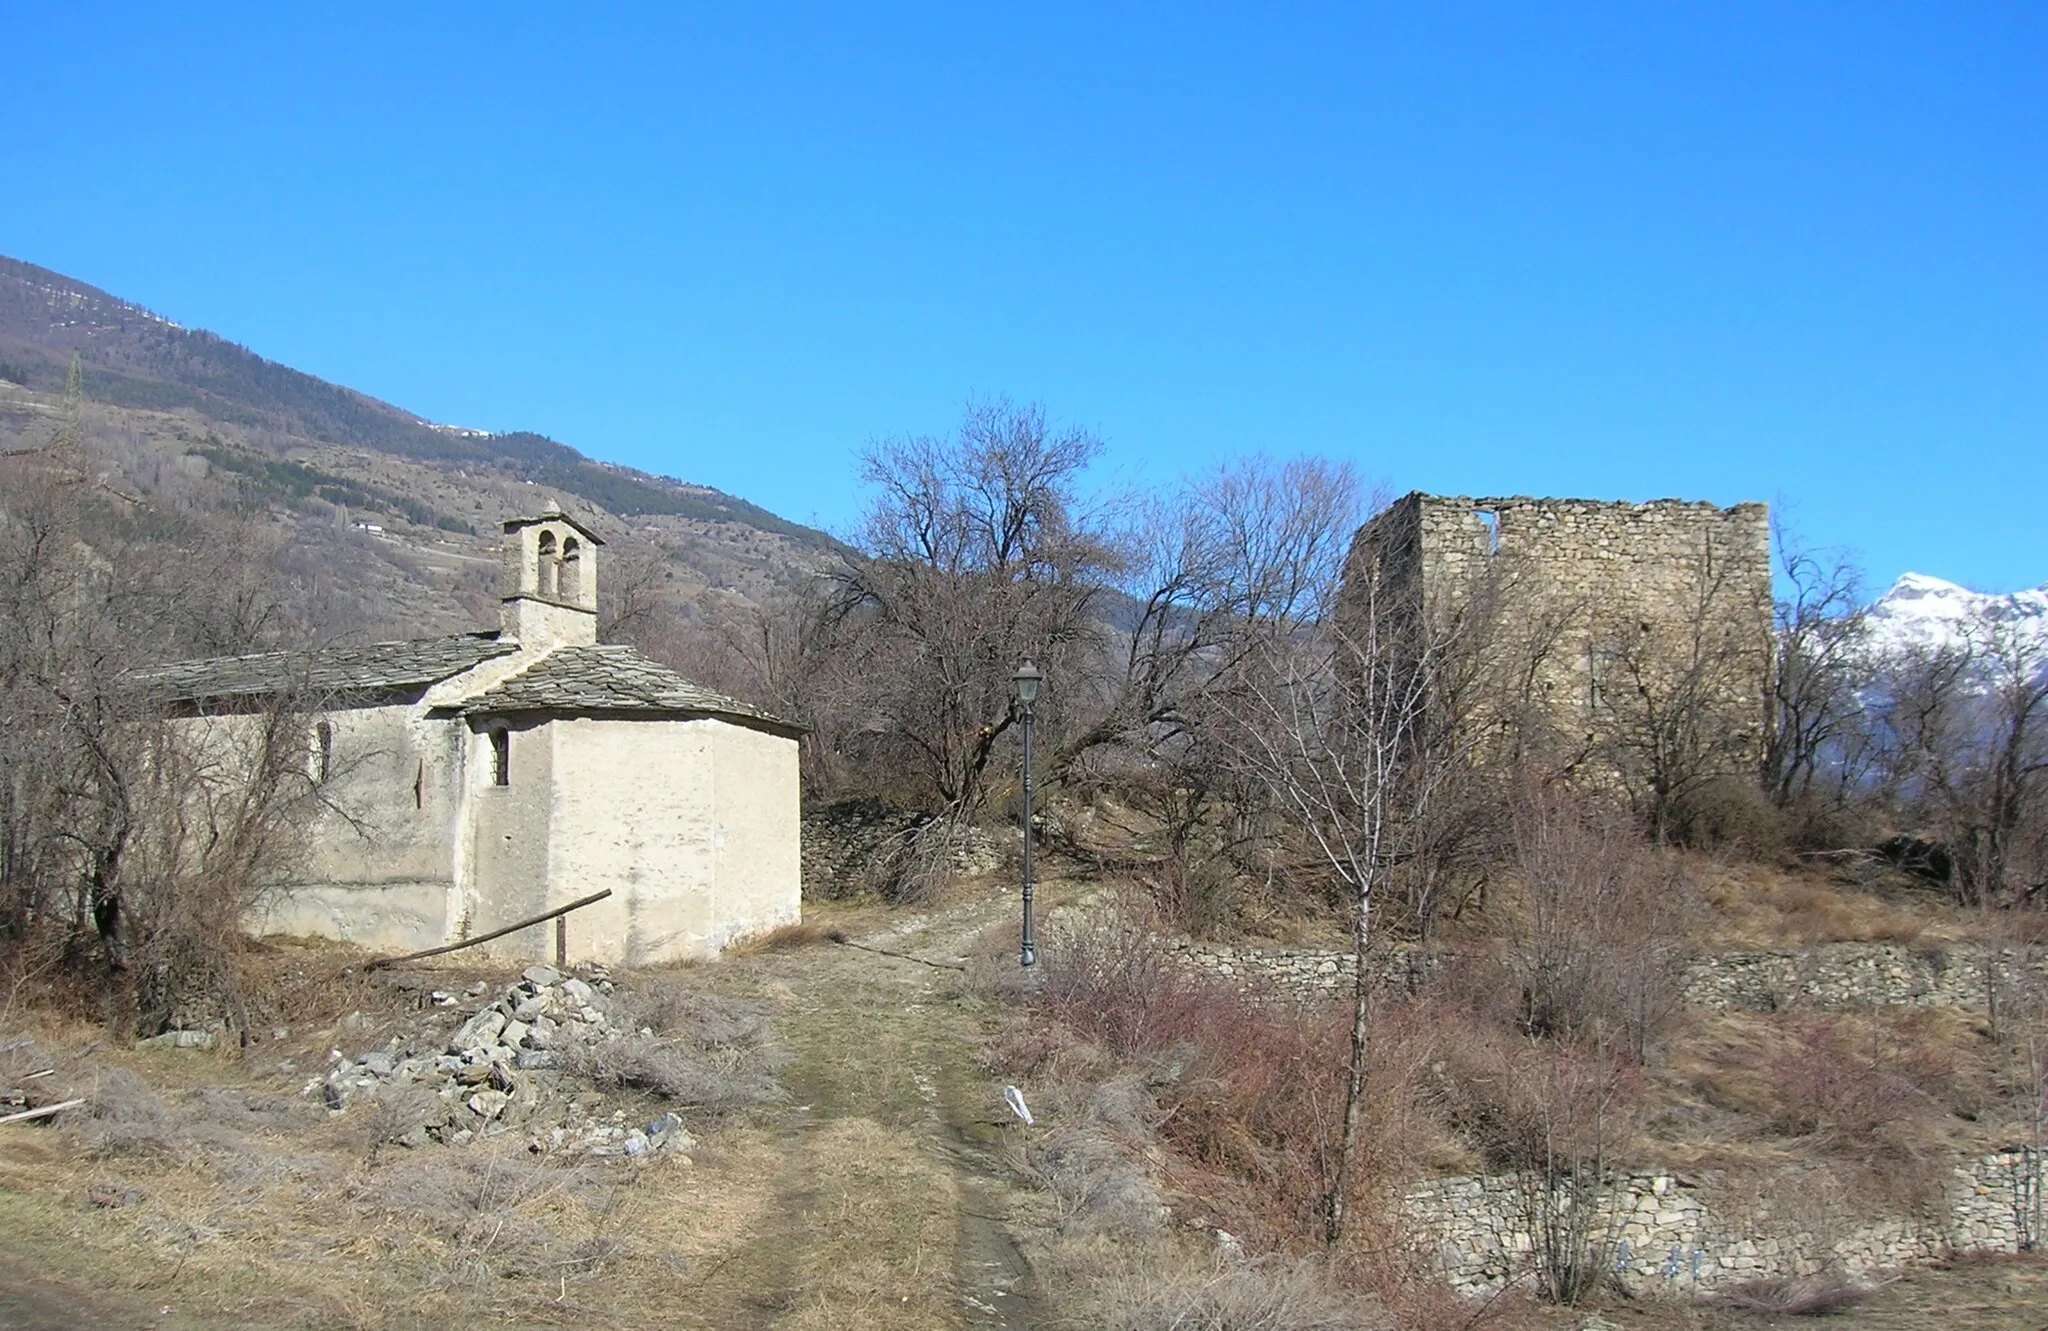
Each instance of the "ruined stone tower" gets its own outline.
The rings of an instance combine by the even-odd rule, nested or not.
[[[1752,502],[1728,508],[1674,500],[1635,504],[1562,499],[1445,497],[1411,492],[1358,532],[1347,567],[1344,611],[1355,617],[1368,606],[1420,608],[1433,626],[1462,621],[1463,649],[1482,658],[1465,674],[1478,698],[1466,718],[1489,732],[1488,749],[1511,745],[1557,769],[1653,784],[1666,797],[1673,782],[1753,774],[1762,753],[1772,652],[1772,590],[1767,507]]]

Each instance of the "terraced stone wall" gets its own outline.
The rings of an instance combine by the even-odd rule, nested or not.
[[[2017,1148],[1958,1160],[1939,1183],[1939,1195],[1922,1214],[1872,1218],[1845,1206],[1832,1206],[1795,1178],[1776,1179],[1770,1193],[1798,1208],[1772,1207],[1720,1182],[1659,1173],[1632,1176],[1605,1200],[1598,1234],[1618,1279],[1636,1293],[1684,1295],[1758,1278],[1838,1272],[1853,1278],[1966,1253],[2016,1253],[2037,1241],[2035,1200],[2048,1181],[2043,1160],[2029,1149]],[[1443,1178],[1410,1190],[1403,1203],[1416,1237],[1454,1287],[1465,1293],[1482,1294],[1529,1272],[1534,1261],[1528,1195],[1513,1176]]]
[[[2014,949],[1992,953],[1973,943],[1910,946],[1879,943],[1836,943],[1805,949],[1732,951],[1695,957],[1687,966],[1681,992],[1687,1005],[1715,1010],[1780,1011],[1801,1004],[1827,1011],[1889,1006],[1947,1007],[1983,1012],[1992,993],[2048,984],[2048,951]],[[1166,944],[1187,964],[1245,992],[1296,1000],[1332,997],[1350,991],[1353,966],[1349,952],[1237,947],[1177,940]],[[1413,992],[1442,963],[1439,957],[1417,948],[1396,947],[1382,955],[1384,983],[1395,992]]]

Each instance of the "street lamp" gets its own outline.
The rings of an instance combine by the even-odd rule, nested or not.
[[[1042,673],[1028,658],[1013,674],[1013,684],[1016,698],[1021,708],[1022,742],[1023,847],[1022,858],[1022,934],[1020,963],[1022,968],[1032,968],[1036,963],[1033,905],[1032,736],[1034,715],[1033,708],[1043,677]]]

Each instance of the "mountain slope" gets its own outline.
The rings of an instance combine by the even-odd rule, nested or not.
[[[496,621],[499,522],[556,498],[610,542],[601,588],[642,608],[641,629],[684,642],[703,633],[689,621],[774,602],[811,578],[837,554],[832,538],[720,491],[593,460],[553,439],[527,432],[494,435],[436,425],[400,408],[273,362],[209,333],[188,329],[106,292],[34,265],[0,257],[0,453],[42,450],[75,414],[96,480],[131,503],[130,513],[251,516],[316,602],[322,632],[363,639],[456,631]],[[84,403],[66,403],[64,380],[74,354],[82,367]]]
[[[0,256],[0,379],[47,392],[58,392],[73,354],[81,358],[87,396],[113,406],[168,413],[188,410],[211,422],[448,466],[493,466],[623,516],[649,514],[735,522],[803,542],[826,543],[824,535],[713,489],[593,461],[566,445],[528,431],[497,435],[447,429],[379,400],[272,362],[206,331],[191,330],[89,285],[25,262]]]

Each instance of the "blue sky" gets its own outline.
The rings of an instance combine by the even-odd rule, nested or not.
[[[1104,482],[1158,484],[1245,451],[1342,456],[1399,490],[1782,501],[1809,543],[1856,548],[1878,586],[1909,568],[2000,591],[2048,580],[2040,500],[2048,481],[2048,9],[2036,4],[1242,6],[431,6],[63,6],[15,0],[0,57],[0,248],[443,422],[545,432],[595,455],[718,486],[794,518],[843,529],[859,507],[852,456],[868,438],[947,429],[972,394],[1034,399],[1107,440]]]

